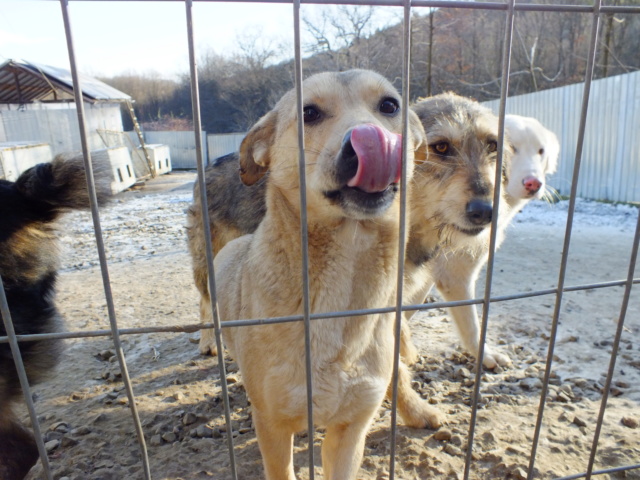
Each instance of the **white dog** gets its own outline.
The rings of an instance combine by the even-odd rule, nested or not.
[[[514,115],[505,115],[505,128],[510,142],[514,149],[514,156],[512,160],[507,187],[507,200],[511,206],[515,208],[515,213],[529,200],[542,198],[546,191],[546,176],[556,172],[560,146],[555,134],[547,129],[537,120],[533,118]]]

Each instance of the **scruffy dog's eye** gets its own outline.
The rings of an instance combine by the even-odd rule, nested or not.
[[[446,155],[450,153],[450,146],[448,142],[439,142],[432,145],[431,146],[434,151],[441,155]]]
[[[496,152],[497,150],[497,142],[492,140],[490,140],[487,145],[488,147],[488,152],[491,153]]]
[[[392,115],[396,114],[399,110],[399,104],[397,100],[392,98],[385,98],[380,104],[379,108],[380,112],[386,115]]]
[[[539,155],[543,155],[544,153],[544,149],[542,148],[540,148],[539,153],[538,151]]]
[[[321,112],[315,106],[312,105],[303,107],[303,115],[304,123],[312,123],[318,121],[321,117]]]

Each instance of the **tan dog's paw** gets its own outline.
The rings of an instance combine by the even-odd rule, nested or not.
[[[214,330],[212,329],[202,329],[201,332],[201,336],[199,344],[199,353],[202,355],[206,355],[217,356],[217,346],[216,346]]]
[[[511,360],[507,355],[493,351],[491,348],[485,347],[484,355],[483,360],[483,364],[485,368],[493,370],[498,366],[507,367],[511,365]]]
[[[421,401],[412,403],[411,407],[400,412],[402,418],[405,425],[409,427],[422,429],[426,428],[433,429],[437,429],[445,423],[445,416],[436,408],[432,406],[425,400],[421,399]]]

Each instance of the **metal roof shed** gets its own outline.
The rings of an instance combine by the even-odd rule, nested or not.
[[[13,104],[23,104],[38,101],[54,101],[73,100],[73,85],[71,72],[65,69],[34,63],[26,62],[22,60],[9,59],[0,65],[0,103]],[[102,101],[113,102],[122,102],[131,101],[131,97],[125,93],[118,90],[97,79],[84,75],[80,75],[83,98],[85,102],[93,103]]]
[[[80,150],[80,142],[71,71],[66,69],[13,59],[0,63],[0,142],[34,142],[49,143],[54,155],[64,152]],[[141,179],[155,173],[134,115],[131,96],[87,75],[80,75],[83,101],[86,105],[85,110],[91,151],[107,147],[130,146],[133,151],[136,145],[127,145],[124,139],[130,142],[129,137],[124,135],[121,112],[121,104],[125,104],[127,112],[132,116],[134,126],[145,155],[141,162],[136,158],[134,165],[137,177]]]

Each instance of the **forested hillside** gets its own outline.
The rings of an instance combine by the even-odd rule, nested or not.
[[[481,100],[497,98],[500,92],[501,61],[506,12],[464,9],[416,9],[411,26],[411,99],[450,90]],[[276,58],[283,58],[282,48],[257,37],[239,38],[240,53],[227,57],[206,50],[198,59],[203,129],[211,133],[246,131],[261,115],[268,111],[282,94],[293,86],[292,59],[275,63]],[[515,21],[510,78],[510,95],[522,94],[583,81],[586,68],[592,15],[556,12],[517,12]],[[320,22],[305,20],[305,26],[312,40],[305,45],[304,74],[309,75],[320,71],[365,68],[379,71],[400,87],[402,66],[402,24],[396,24],[384,29],[372,30],[372,7],[342,7],[327,11]],[[179,80],[158,79],[154,74],[120,76],[101,79],[135,98],[138,118],[149,130],[191,129],[191,102],[189,76],[187,71]],[[595,76],[599,78],[635,71],[640,68],[640,16],[620,14],[603,16],[598,40]],[[640,0],[612,0],[615,5],[640,5]]]

